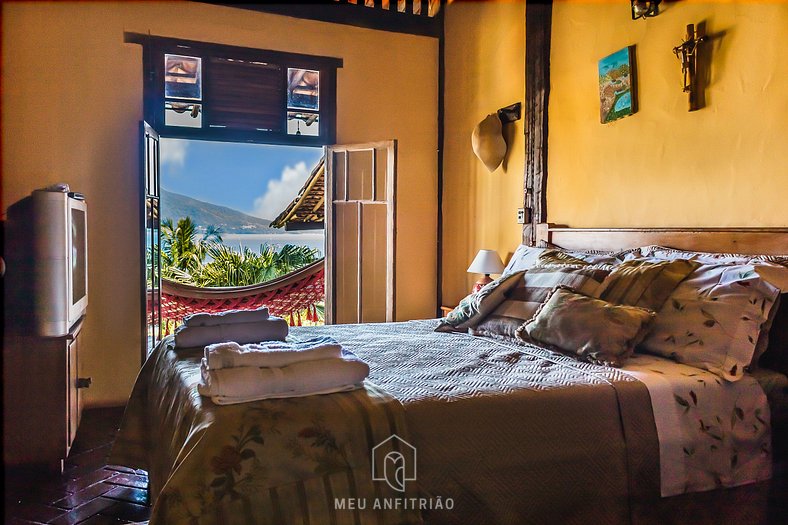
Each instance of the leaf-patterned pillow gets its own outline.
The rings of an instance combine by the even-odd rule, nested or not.
[[[631,355],[636,345],[641,341],[654,319],[654,312],[638,307],[617,305],[578,293],[565,286],[558,286],[530,321],[523,324],[517,332],[517,336],[526,341],[530,339],[553,346],[559,349],[596,363],[618,366]]]
[[[508,275],[504,275],[481,288],[478,292],[470,294],[461,300],[459,304],[442,319],[435,331],[442,332],[465,332],[469,328],[474,326],[497,307],[505,298],[506,292],[515,286],[522,278],[524,271],[519,271]]]
[[[751,362],[762,329],[779,295],[779,290],[761,277],[752,264],[716,264],[701,266],[676,288],[659,312],[653,329],[642,344],[642,348],[650,352],[672,358],[681,363],[710,371],[729,381],[735,381],[741,378],[745,369]]]

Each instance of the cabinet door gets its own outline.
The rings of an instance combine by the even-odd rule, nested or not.
[[[68,401],[68,427],[67,450],[70,450],[72,444],[79,424],[80,412],[80,398],[79,390],[77,386],[78,376],[78,354],[79,338],[77,337],[68,343],[68,385],[67,389]]]

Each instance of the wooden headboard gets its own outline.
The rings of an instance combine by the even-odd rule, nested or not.
[[[536,225],[536,246],[543,246],[547,244],[566,249],[590,249],[614,251],[649,245],[658,245],[685,250],[726,253],[788,255],[788,228],[569,228],[546,223]]]

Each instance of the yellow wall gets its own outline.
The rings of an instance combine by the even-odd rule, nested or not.
[[[523,205],[524,138],[523,119],[508,125],[509,152],[502,166],[491,174],[473,152],[471,146],[471,131],[486,115],[515,102],[524,101],[524,81],[525,9],[524,2],[489,3],[457,2],[447,6],[445,24],[445,121],[443,208],[443,303],[452,306],[469,292],[478,275],[466,273],[467,268],[479,249],[497,249],[505,263],[508,254],[520,243],[523,227],[516,222],[516,210]]]
[[[138,214],[138,123],[142,117],[142,79],[141,46],[122,43],[126,31],[345,58],[338,75],[338,143],[349,143],[398,138],[398,318],[430,317],[435,311],[436,259],[437,40],[277,16],[191,2],[167,3],[33,3],[2,4],[2,131],[3,215],[9,205],[36,189],[61,180],[87,195],[89,210],[90,301],[81,356],[81,374],[94,377],[86,396],[89,406],[125,403],[140,364]]]
[[[653,19],[632,21],[626,2],[580,3],[555,2],[553,13],[549,115],[548,221],[579,227],[650,226],[788,226],[788,49],[788,2],[738,3],[662,2],[663,12]],[[610,124],[600,124],[597,79],[597,60],[626,46],[636,44],[640,110],[633,115]],[[682,41],[686,24],[705,21],[710,34],[721,35],[714,39],[710,86],[707,91],[707,108],[688,113],[687,95],[683,93],[680,65],[671,49]]]

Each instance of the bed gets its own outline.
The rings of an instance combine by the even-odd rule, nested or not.
[[[772,468],[772,414],[785,415],[786,376],[775,370],[760,370],[734,383],[721,382],[714,374],[656,356],[639,355],[620,368],[584,362],[541,346],[506,338],[435,332],[437,319],[398,323],[294,328],[290,336],[330,335],[370,364],[371,373],[362,390],[344,393],[218,407],[196,393],[202,348],[175,348],[171,338],[165,339],[144,365],[133,392],[110,460],[148,471],[154,508],[151,523],[385,523],[658,523],[704,507],[752,518],[767,485]],[[786,253],[786,231],[771,232],[764,238],[761,230],[735,235],[737,252],[747,251],[755,235],[758,253]],[[708,439],[724,461],[711,470],[693,454]],[[382,476],[387,452],[398,452],[405,466],[399,479]],[[723,414],[729,430],[749,429],[736,439],[717,440],[712,422]],[[663,435],[671,425],[688,427],[669,443]],[[545,227],[545,241],[556,243],[556,231]],[[730,243],[713,241],[717,251],[732,251]],[[599,231],[589,232],[596,240],[583,246],[602,246]],[[680,420],[691,409],[698,417],[691,424]],[[691,492],[748,484],[696,495]]]

